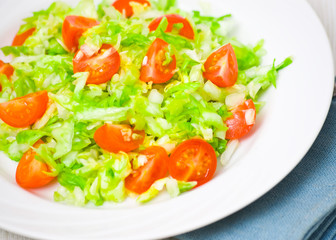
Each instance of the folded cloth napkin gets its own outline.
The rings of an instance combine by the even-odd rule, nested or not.
[[[213,224],[195,231],[175,237],[181,240],[225,240],[256,239],[261,240],[265,239],[280,240],[329,240],[336,239],[336,99],[334,99],[331,106],[327,119],[317,139],[307,154],[299,164],[285,179],[269,192],[257,201],[240,211],[224,219]]]

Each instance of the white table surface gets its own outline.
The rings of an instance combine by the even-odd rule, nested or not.
[[[336,72],[336,0],[307,0],[311,5],[316,12],[325,28],[327,32],[333,52],[333,55],[335,60],[334,67]],[[4,230],[0,229],[0,240],[31,240],[33,239],[29,238],[12,233],[8,232]],[[317,46],[311,46],[314,47],[319,47]]]

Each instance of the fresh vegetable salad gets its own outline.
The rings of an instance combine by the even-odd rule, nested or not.
[[[254,45],[245,45],[228,35],[227,31],[231,14],[218,17],[204,16],[198,11],[186,12],[178,8],[174,0],[104,0],[97,6],[90,0],[81,0],[74,9],[64,2],[55,2],[48,9],[37,12],[25,19],[11,45],[0,48],[5,55],[12,55],[11,63],[0,62],[0,150],[17,162],[16,183],[23,188],[40,188],[58,182],[58,187],[54,194],[54,200],[82,206],[90,202],[100,206],[106,201],[121,202],[129,196],[136,197],[138,202],[143,203],[152,199],[164,188],[173,197],[210,181],[219,165],[217,159],[226,164],[242,137],[248,135],[256,120],[256,113],[263,103],[257,99],[271,85],[275,86],[278,72],[292,62],[289,58],[278,64],[274,62],[266,66],[261,65],[264,52],[262,40]]]

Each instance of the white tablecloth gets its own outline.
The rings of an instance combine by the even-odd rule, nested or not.
[[[321,21],[325,28],[329,37],[331,46],[333,51],[333,55],[335,60],[334,67],[335,65],[335,72],[336,70],[336,0],[307,0],[311,5],[314,9],[319,17],[320,17]],[[25,237],[12,233],[10,233],[4,230],[0,229],[0,240],[32,240],[29,238]],[[317,46],[312,46],[315,47],[319,47]]]

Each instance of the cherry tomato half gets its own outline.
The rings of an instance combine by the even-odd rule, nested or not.
[[[23,188],[38,188],[44,186],[50,182],[54,179],[54,177],[47,175],[46,172],[50,172],[48,165],[36,159],[35,160],[36,153],[32,148],[24,154],[19,163],[16,170],[16,183]],[[37,148],[44,143],[41,139],[35,143],[33,147]]]
[[[5,63],[1,60],[0,61],[0,74],[4,74],[6,75],[8,79],[10,79],[14,72],[14,68],[10,65],[11,64]]]
[[[22,97],[16,98],[7,102],[0,103],[0,118],[7,124],[13,127],[20,128],[27,127],[34,123],[43,116],[46,110],[48,102],[48,95],[47,91],[39,91],[41,92],[32,93]]]
[[[168,166],[170,175],[174,178],[178,180],[185,181],[197,181],[197,187],[209,181],[213,176],[216,170],[217,164],[217,160],[215,151],[211,145],[205,141],[201,139],[191,139],[183,142],[175,148],[170,157]]]
[[[225,121],[226,125],[227,125],[228,129],[226,133],[226,139],[238,139],[244,136],[250,131],[253,126],[255,122],[256,114],[255,106],[252,100],[250,99],[248,100],[247,100],[232,111],[232,116]]]
[[[142,64],[140,76],[140,80],[145,82],[162,83],[169,81],[173,76],[175,72],[176,68],[176,59],[175,55],[172,56],[172,60],[167,65],[163,65],[166,58],[166,53],[168,50],[168,43],[158,37],[152,44],[149,48],[148,52],[144,59]]]
[[[145,132],[143,131],[134,130],[128,125],[120,125],[104,124],[103,126],[97,129],[94,135],[94,140],[101,148],[110,152],[118,153],[120,151],[126,152],[126,153],[136,149],[143,143],[145,136]]]
[[[6,75],[8,79],[10,79],[14,72],[14,68],[10,65],[11,64],[5,63],[1,60],[0,61],[0,74],[4,74]],[[0,92],[2,91],[2,87],[0,83]]]
[[[89,72],[90,74],[87,80],[86,84],[101,84],[106,82],[110,80],[114,74],[118,72],[120,65],[120,56],[118,52],[114,49],[112,45],[107,44],[103,44],[100,50],[95,54],[91,56],[87,56],[81,49],[76,53],[73,59],[73,65],[74,73],[81,72]]]
[[[137,169],[133,170],[133,171],[125,180],[125,187],[130,191],[140,194],[148,190],[153,183],[158,180],[167,176],[168,170],[167,164],[169,159],[167,153],[164,148],[157,146],[152,146],[140,152],[141,155],[145,155],[148,161],[142,166]]]
[[[183,26],[179,31],[179,35],[188,38],[192,40],[194,39],[194,31],[189,21],[185,18],[179,15],[175,14],[164,15],[165,18],[166,16],[168,23],[167,30],[166,28],[165,32],[172,32],[174,24],[182,23],[184,25]],[[155,31],[159,25],[163,17],[163,16],[162,16],[153,20],[148,27],[150,31]]]
[[[228,87],[232,86],[236,83],[238,76],[238,66],[236,56],[233,48],[230,43],[229,43],[211,54],[207,59],[204,65],[205,71],[203,75],[205,79],[209,80],[219,87]]]
[[[146,0],[116,0],[112,5],[113,7],[121,13],[123,14],[125,11],[125,16],[127,17],[131,17],[133,14],[133,9],[131,5],[130,6],[130,2],[135,2],[144,5],[150,6],[150,2]]]
[[[14,38],[12,44],[12,46],[22,46],[28,37],[29,37],[33,34],[36,29],[35,28],[31,28],[20,34],[17,34]]]
[[[93,27],[99,24],[97,20],[80,16],[68,15],[65,19],[63,23],[62,31],[62,35],[64,43],[65,44],[69,51],[74,52],[77,50],[78,46],[78,42],[83,33],[88,29]]]

